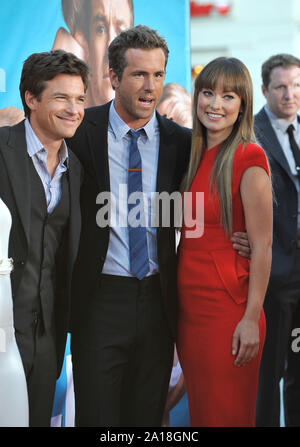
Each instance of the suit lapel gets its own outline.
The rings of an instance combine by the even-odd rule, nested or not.
[[[110,191],[109,159],[108,156],[108,135],[109,111],[111,102],[102,107],[97,109],[93,116],[92,114],[87,118],[86,131],[90,153],[98,184],[100,191]]]
[[[294,184],[294,180],[289,165],[274,130],[266,113],[264,109],[260,109],[262,110],[257,114],[255,122],[256,132],[256,136],[259,141],[257,142],[261,142],[262,146],[268,148],[268,152],[270,152],[273,157],[286,172],[291,179]]]
[[[28,160],[27,147],[26,142],[24,121],[10,128],[9,135],[7,143],[3,145],[2,150],[4,161],[5,162],[12,190],[14,195],[21,221],[23,226],[27,241],[29,244],[30,214],[30,206],[28,205],[30,202],[30,184]]]
[[[68,258],[69,266],[72,267],[75,261],[77,254],[77,250],[79,243],[79,239],[81,227],[80,200],[80,181],[81,177],[80,166],[78,162],[76,162],[74,155],[70,150],[69,152],[69,167],[68,171],[69,175],[70,208],[69,225],[69,254]]]
[[[160,133],[159,155],[158,160],[158,165],[157,180],[156,191],[160,193],[164,191],[169,192],[171,191],[173,181],[174,169],[176,161],[176,142],[174,137],[174,133],[172,128],[168,126],[168,121],[157,113],[157,117],[159,125]]]

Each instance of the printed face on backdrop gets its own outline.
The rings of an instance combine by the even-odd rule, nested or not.
[[[277,67],[272,70],[270,78],[270,82],[268,88],[262,87],[263,93],[267,101],[267,105],[270,111],[278,117],[286,120],[290,122],[293,121],[300,107],[300,67],[293,65],[287,68],[281,67]]]
[[[213,136],[213,140],[221,142],[225,140],[231,133],[234,124],[238,118],[239,112],[241,112],[241,99],[235,92],[224,91],[223,86],[218,84],[214,90],[206,88],[201,89],[198,96],[197,113],[198,118],[203,125],[207,130],[207,139]]]
[[[85,96],[84,85],[81,77],[76,75],[59,74],[51,80],[46,82],[46,87],[38,99],[30,92],[26,90],[25,99],[27,104],[31,111],[30,116],[30,122],[35,132],[41,141],[50,143],[72,137],[83,119],[84,115]]]
[[[165,56],[163,50],[160,48],[146,50],[130,48],[125,53],[127,64],[120,79],[111,68],[110,75],[111,82],[115,89],[115,106],[118,113],[125,122],[133,129],[137,129],[145,125],[151,118],[154,112],[155,107],[159,100],[162,94],[165,76]]]
[[[91,69],[91,76],[87,100],[89,106],[96,105],[100,105],[106,103],[114,97],[114,92],[111,86],[109,77],[108,54],[108,47],[112,40],[122,31],[133,25],[133,17],[129,2],[129,0],[91,0],[91,9],[89,29],[89,37],[87,45],[88,48],[86,60]]]

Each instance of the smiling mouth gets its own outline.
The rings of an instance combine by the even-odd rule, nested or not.
[[[212,113],[210,112],[208,112],[206,113],[209,118],[213,120],[217,120],[223,118],[224,115]]]
[[[70,124],[76,124],[78,120],[76,119],[72,119],[64,117],[58,117],[59,119],[69,123]]]

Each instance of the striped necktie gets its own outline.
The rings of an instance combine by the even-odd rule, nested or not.
[[[131,222],[130,215],[131,210],[138,205],[134,204],[130,204],[128,199],[128,220],[129,240],[130,262],[130,269],[132,274],[140,280],[144,278],[149,271],[149,262],[146,231],[146,221],[141,222],[144,217],[143,199],[139,204],[139,209],[142,210],[142,216],[138,212],[134,217],[142,223],[137,226],[133,225],[135,222]],[[131,130],[128,132],[131,138],[129,157],[128,180],[128,197],[135,192],[143,192],[142,181],[142,168],[141,157],[137,145],[137,141],[143,130],[142,128],[138,131]]]

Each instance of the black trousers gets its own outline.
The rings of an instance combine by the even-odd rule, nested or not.
[[[33,319],[33,323],[25,329],[15,331],[16,339],[22,360],[26,377],[29,403],[29,427],[49,427],[51,422],[51,418],[57,375],[57,361],[56,352],[54,331],[44,331],[42,322],[38,314]]]
[[[98,426],[114,427],[129,426],[133,427],[146,426],[161,426],[162,419],[173,361],[173,342],[167,325],[160,288],[159,274],[140,281],[136,279],[116,276],[102,275],[100,280],[99,289],[95,291],[91,305],[83,318],[81,330],[72,333],[71,341],[75,399],[75,417],[77,426]]]
[[[260,369],[256,415],[256,425],[260,427],[275,427],[280,426],[280,381],[283,377],[283,391],[285,422],[285,426],[300,426],[300,353],[293,352],[292,347],[292,341],[295,339],[291,337],[292,329],[300,327],[300,251],[298,248],[296,256],[295,265],[288,282],[279,287],[269,287],[265,300],[264,307],[266,317],[267,331]]]

